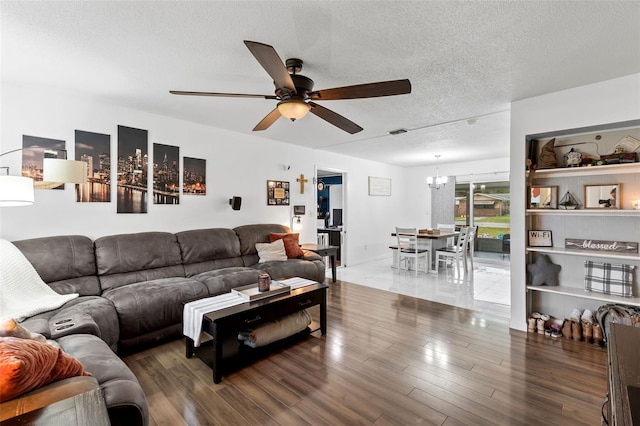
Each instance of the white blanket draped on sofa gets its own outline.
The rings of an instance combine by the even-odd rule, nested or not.
[[[31,316],[58,308],[68,301],[78,297],[77,293],[64,295],[58,294],[45,283],[23,253],[10,242],[0,238],[0,320],[13,319],[20,321]]]

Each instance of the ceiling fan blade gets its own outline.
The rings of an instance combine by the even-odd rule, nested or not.
[[[309,93],[310,98],[316,100],[334,100],[353,99],[379,97],[406,94],[411,93],[411,82],[407,79],[397,80],[363,84],[328,89],[316,91]]]
[[[274,95],[268,95],[246,94],[226,93],[206,92],[184,91],[177,91],[171,90],[170,93],[176,95],[204,96],[217,97],[225,97],[248,98],[276,99],[279,99]]]
[[[295,85],[281,59],[275,50],[272,46],[257,42],[244,40],[244,43],[256,59],[273,79],[277,88],[288,88],[292,93],[296,93]]]
[[[271,126],[281,115],[277,107],[273,110],[258,123],[253,129],[253,131],[258,131],[265,130]]]
[[[351,134],[354,134],[363,130],[363,128],[353,122],[331,110],[314,103],[313,101],[308,103],[311,107],[310,112],[323,119],[333,125]]]

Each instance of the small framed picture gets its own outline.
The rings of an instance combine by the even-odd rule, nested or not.
[[[528,245],[531,247],[553,247],[552,238],[552,232],[549,230],[528,230]]]

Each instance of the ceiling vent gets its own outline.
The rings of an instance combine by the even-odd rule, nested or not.
[[[390,135],[397,135],[405,133],[409,130],[402,128],[400,129],[393,130],[388,132]]]

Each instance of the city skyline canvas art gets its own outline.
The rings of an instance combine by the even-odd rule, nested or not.
[[[76,202],[111,202],[111,161],[110,150],[111,146],[110,135],[79,130],[75,130],[75,157],[76,161],[82,161],[87,163],[87,183],[80,184],[76,184]]]
[[[118,128],[118,138],[117,189],[117,213],[147,213],[148,185],[148,131],[119,125]]]
[[[183,157],[183,195],[206,195],[206,160],[188,157]]]
[[[32,178],[34,181],[34,188],[39,189],[64,189],[64,183],[52,182],[43,182],[43,158],[66,158],[65,141],[33,136],[23,135],[22,168],[21,172],[23,176]]]
[[[179,147],[154,143],[153,146],[153,192],[154,204],[179,204],[179,196],[180,192],[179,183],[180,174],[179,167]]]

